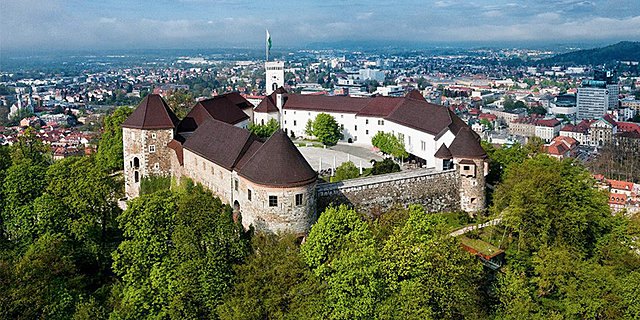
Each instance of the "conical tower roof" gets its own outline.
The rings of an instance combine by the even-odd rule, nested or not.
[[[449,148],[452,155],[457,158],[463,158],[482,159],[488,157],[481,145],[479,136],[468,127],[465,126],[459,130]]]
[[[248,154],[244,155],[250,157],[244,165],[237,169],[239,174],[245,178],[255,183],[268,186],[277,187],[292,187],[304,185],[315,182],[317,177],[316,173],[283,130],[278,130],[252,155]]]
[[[179,120],[161,96],[157,94],[148,94],[142,101],[129,117],[123,122],[122,127],[138,129],[171,129],[175,128],[179,122]]]
[[[443,144],[441,146],[434,155],[435,158],[442,159],[452,159],[453,157],[450,151],[446,146],[447,145]]]

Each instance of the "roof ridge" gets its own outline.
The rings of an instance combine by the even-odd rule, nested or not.
[[[231,168],[235,170],[237,165],[244,156],[250,147],[256,139],[251,139],[257,136],[251,132],[249,132],[249,134],[244,142],[244,144],[238,155],[234,161]],[[262,144],[254,153],[255,156],[255,154],[262,146]],[[246,162],[250,161],[253,156],[252,154],[251,157]]]
[[[278,131],[282,131],[282,129],[277,129],[274,133],[272,133],[270,137],[265,140],[247,160],[245,164],[245,165],[251,162],[251,161],[258,153],[267,143],[270,139],[274,137],[274,136]]]

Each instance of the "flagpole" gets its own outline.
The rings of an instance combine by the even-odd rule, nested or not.
[[[269,34],[267,28],[266,30],[266,35],[265,48],[266,58],[266,62],[268,62],[269,56],[268,42]]]

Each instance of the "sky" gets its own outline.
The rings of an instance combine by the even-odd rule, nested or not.
[[[406,41],[419,43],[514,42],[558,42],[565,43],[640,40],[640,0],[477,0],[471,1],[449,0],[352,1],[346,0],[297,1],[279,0],[263,0],[247,1],[225,0],[0,0],[0,50],[76,50],[89,49],[226,48],[230,47],[259,48],[264,46],[266,28],[271,32],[274,50],[280,47],[302,47],[313,42],[360,41]]]

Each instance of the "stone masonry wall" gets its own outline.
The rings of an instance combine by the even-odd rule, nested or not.
[[[130,199],[139,196],[140,180],[151,175],[170,175],[172,166],[171,162],[171,158],[173,151],[166,146],[173,138],[173,129],[147,130],[123,128],[123,145],[125,188],[125,192]],[[139,167],[134,167],[134,159],[138,159]],[[138,174],[138,181],[134,178]],[[148,149],[153,145],[153,150]]]
[[[415,170],[350,180],[334,183],[321,184],[317,186],[318,212],[322,212],[327,207],[331,205],[347,204],[367,212],[383,212],[397,205],[406,206],[410,204],[422,204],[428,212],[436,212],[460,210],[459,176],[456,170],[450,170],[438,172],[431,169]]]

